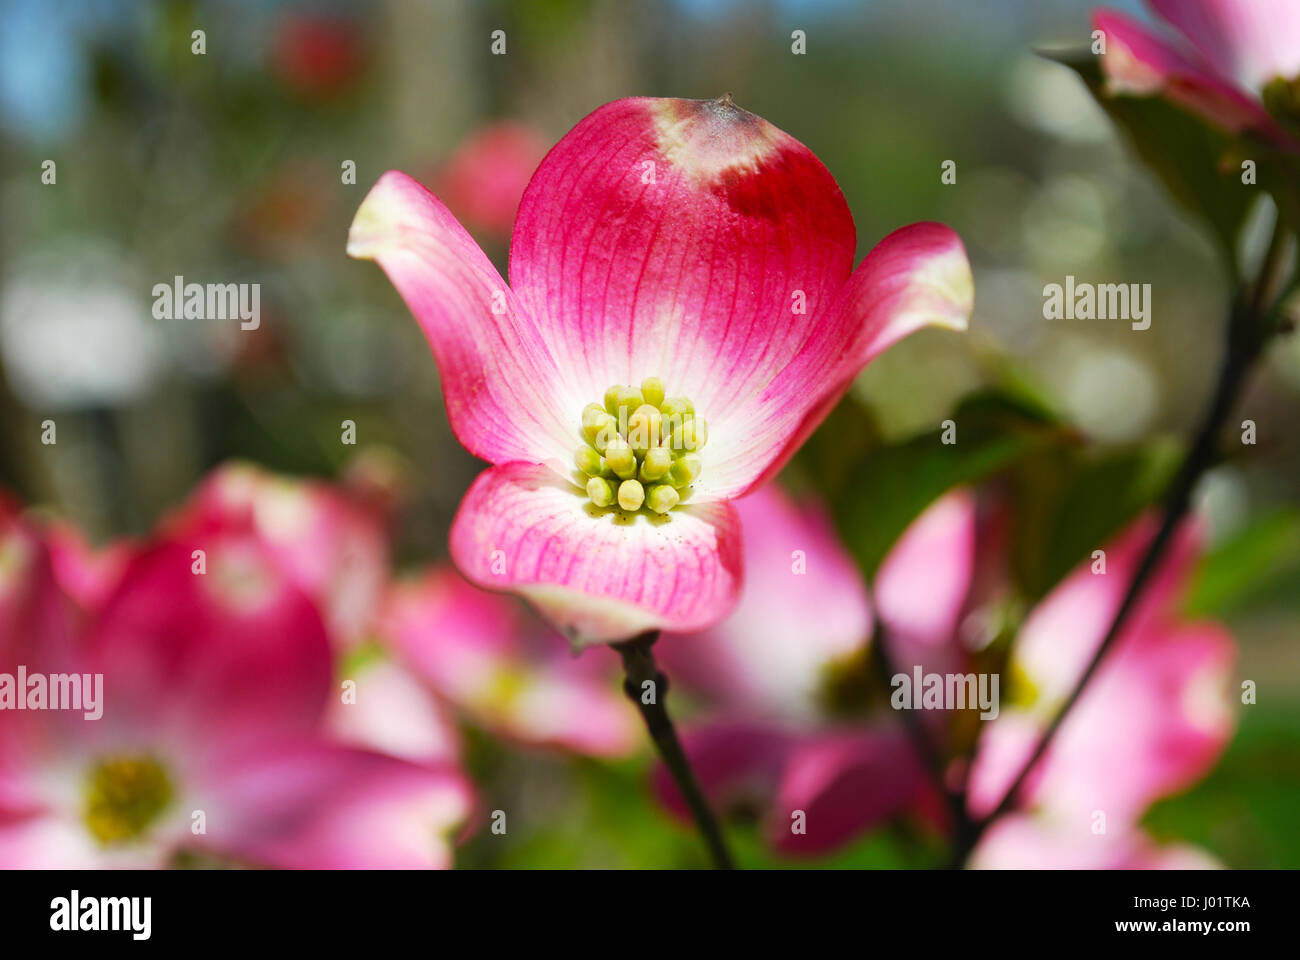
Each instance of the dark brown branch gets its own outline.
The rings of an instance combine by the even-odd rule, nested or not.
[[[709,850],[715,869],[734,869],[719,825],[706,800],[665,707],[668,684],[667,679],[658,669],[651,650],[659,631],[652,631],[613,646],[622,659],[625,672],[624,691],[639,709],[661,758],[686,802]],[[652,684],[653,695],[648,703],[643,695],[647,681]]]

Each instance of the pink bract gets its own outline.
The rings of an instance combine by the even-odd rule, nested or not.
[[[872,622],[865,585],[821,508],[793,502],[772,483],[736,504],[745,527],[746,584],[734,613],[715,627],[696,635],[664,635],[656,650],[668,673],[684,689],[706,698],[709,709],[702,723],[688,727],[682,738],[706,793],[722,808],[760,809],[765,837],[774,849],[795,857],[828,853],[880,822],[903,811],[924,808],[927,783],[899,724],[855,715],[837,716],[827,708],[827,688],[835,671],[863,666]],[[655,793],[670,810],[683,817],[687,809],[665,771],[659,767],[654,776]]]
[[[865,585],[856,565],[839,542],[824,510],[817,504],[797,503],[772,483],[736,504],[745,528],[745,585],[740,602],[730,616],[707,631],[691,635],[665,634],[657,646],[657,655],[668,675],[730,710],[757,718],[814,721],[821,715],[817,699],[827,665],[862,650],[871,631],[871,611]]]
[[[488,729],[517,742],[562,748],[591,756],[612,757],[629,754],[642,740],[641,720],[617,684],[617,659],[607,650],[576,659],[563,639],[512,598],[483,591],[469,584],[447,564],[392,587],[386,602],[381,633],[402,661],[440,697]]]
[[[195,538],[162,533],[129,550],[118,575],[75,601],[63,591],[41,533],[9,508],[0,515],[0,673],[103,675],[98,718],[81,710],[0,711],[0,865],[7,867],[151,867],[172,864],[179,855],[214,856],[222,861],[269,867],[448,867],[454,832],[471,816],[472,789],[458,770],[446,763],[416,763],[338,742],[321,732],[325,706],[336,694],[326,627],[314,600],[290,577],[265,543],[247,529],[211,526]],[[147,813],[115,805],[114,797],[140,788],[146,782]]]
[[[1226,630],[1215,623],[1187,621],[1178,615],[1176,601],[1196,554],[1193,530],[1184,527],[1114,647],[1061,728],[1051,749],[1028,779],[1021,802],[1026,807],[1050,811],[1087,833],[1094,811],[1103,811],[1112,823],[1134,824],[1155,799],[1180,791],[1207,773],[1225,747],[1235,726],[1226,690],[1235,657],[1235,644]],[[1073,685],[1100,642],[1154,531],[1154,518],[1144,517],[1106,547],[1106,573],[1094,573],[1092,562],[1077,569],[1031,612],[1012,651],[1011,668],[1022,687],[1030,688],[1029,700],[1006,707],[983,735],[970,778],[970,805],[975,814],[985,813],[998,801],[1025,760],[1048,718]]]
[[[664,635],[660,656],[683,688],[706,699],[705,721],[687,728],[683,740],[707,793],[723,808],[760,809],[769,844],[786,855],[828,853],[886,819],[910,812],[935,825],[945,825],[947,815],[899,724],[890,716],[839,716],[827,709],[828,680],[864,655],[870,608],[851,562],[818,511],[795,507],[771,486],[737,504],[746,532],[745,563],[751,574],[734,615],[698,635]],[[995,825],[970,861],[973,866],[1161,867],[1210,864],[1209,858],[1187,847],[1157,848],[1136,827],[1151,802],[1187,787],[1208,771],[1225,746],[1234,725],[1225,690],[1235,654],[1232,639],[1220,626],[1179,617],[1176,604],[1197,554],[1196,537],[1190,526],[1178,534],[1117,644],[1020,796],[1011,816]],[[974,493],[959,489],[938,500],[910,525],[879,567],[874,600],[894,669],[903,672],[972,672],[977,642],[987,642],[987,618],[1006,595],[1005,574],[976,569],[975,558],[998,555],[986,542],[1003,536],[997,513],[981,514]],[[1031,611],[1023,624],[1001,683],[1000,715],[981,722],[977,750],[969,775],[970,809],[975,817],[991,810],[1022,765],[1048,719],[1097,647],[1154,532],[1154,518],[1143,517],[1106,545],[1106,574],[1094,573],[1092,561],[1079,567]],[[664,770],[657,770],[653,787],[664,804],[682,816],[686,811]],[[928,710],[921,718],[942,743],[953,714]],[[804,583],[791,556],[797,548],[824,583]],[[804,833],[792,832],[792,816],[803,811]],[[1104,811],[1106,833],[1095,833],[1097,810]]]
[[[1045,816],[1016,814],[1005,817],[993,825],[971,858],[969,866],[975,869],[1079,869],[1138,870],[1161,869],[1180,870],[1217,868],[1222,865],[1200,849],[1184,844],[1157,845],[1142,830],[1122,825],[1103,833],[1083,831]]]
[[[1274,78],[1290,80],[1300,74],[1300,7],[1289,0],[1147,0],[1150,7],[1182,36],[1173,40],[1122,13],[1103,9],[1094,13],[1094,25],[1105,34],[1107,47],[1100,61],[1110,92],[1117,94],[1164,97],[1230,133],[1249,132],[1294,153],[1300,146],[1268,113],[1260,100],[1263,87]]]
[[[1181,618],[1177,605],[1199,550],[1193,523],[1181,527],[1128,619],[1123,632],[1017,798],[1012,817],[994,824],[972,860],[972,865],[1085,867],[1166,866],[1192,861],[1152,847],[1135,825],[1154,801],[1185,788],[1207,773],[1226,745],[1234,726],[1226,691],[1235,655],[1233,639],[1220,625]],[[1104,546],[1104,567],[1091,558],[1079,566],[1029,612],[1018,632],[1000,683],[999,715],[984,721],[967,782],[968,805],[974,818],[991,812],[1103,639],[1156,528],[1156,517],[1144,515]],[[961,490],[946,495],[913,523],[881,566],[875,594],[896,669],[962,673],[973,669],[970,641],[991,639],[966,623],[981,623],[996,606],[998,593],[978,584],[972,559],[994,554],[982,540],[989,525],[977,520],[976,498]],[[1097,833],[1099,810],[1104,816],[1105,833]]]
[[[313,479],[297,479],[272,473],[252,464],[233,462],[212,471],[183,504],[166,519],[164,526],[171,535],[201,541],[205,536],[239,531],[257,540],[285,577],[310,596],[324,615],[333,645],[339,649],[351,648],[363,641],[378,614],[389,572],[388,543],[381,511],[337,486]]]

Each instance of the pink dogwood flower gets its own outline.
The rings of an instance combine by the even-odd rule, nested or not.
[[[485,592],[468,583],[447,564],[395,585],[386,603],[381,634],[400,660],[441,698],[485,728],[518,743],[557,747],[595,757],[619,757],[631,753],[642,739],[641,721],[616,682],[619,667],[613,654],[575,658],[562,638],[511,597]]]
[[[51,520],[43,527],[43,540],[50,557],[53,574],[60,588],[68,597],[87,611],[95,611],[105,601],[120,578],[122,572],[138,548],[138,544],[132,540],[120,539],[102,547],[93,546],[74,525],[62,520]],[[18,511],[17,505],[8,507],[13,513]]]
[[[387,521],[392,479],[380,455],[361,454],[348,466],[347,475],[339,484],[276,474],[250,463],[230,462],[213,470],[187,499],[162,522],[169,535],[203,543],[207,538],[243,535],[256,539],[278,568],[278,572],[307,595],[324,618],[341,681],[355,685],[347,698],[333,698],[323,724],[337,740],[422,762],[454,762],[459,754],[459,734],[449,710],[378,645],[382,609],[390,578]],[[122,549],[118,545],[75,563],[73,532],[64,532],[51,542],[56,568],[70,571],[60,580],[94,583],[88,572],[105,567]]]
[[[388,541],[382,512],[352,495],[342,487],[317,480],[292,478],[272,473],[250,463],[234,462],[213,470],[179,508],[163,522],[169,534],[200,542],[209,535],[225,536],[238,531],[256,539],[286,578],[307,594],[322,612],[335,649],[351,649],[364,641],[378,616],[389,574]]]
[[[804,145],[726,98],[712,101],[625,99],[600,107],[554,146],[529,182],[514,226],[508,286],[442,202],[401,172],[384,174],[359,208],[348,237],[350,255],[379,262],[420,322],[438,363],[450,425],[466,449],[492,464],[470,487],[453,522],[449,546],[458,569],[478,587],[522,593],[577,644],[623,640],[649,630],[695,631],[715,624],[732,608],[742,579],[740,526],[732,502],[770,478],[826,415],[865,364],[896,340],[927,324],[963,329],[974,297],[970,269],[959,237],[939,223],[914,224],[887,236],[854,271],[855,228],[844,198],[830,173]]]
[[[368,647],[343,660],[336,673],[341,682],[354,685],[346,699],[341,695],[332,699],[322,726],[332,740],[427,764],[457,764],[462,754],[462,736],[453,713],[443,701],[433,695],[416,675],[381,648]]]
[[[315,603],[287,576],[266,544],[245,530],[208,530],[200,541],[172,535],[154,537],[132,550],[113,585],[93,604],[75,601],[64,592],[40,532],[8,506],[0,516],[0,700],[22,694],[29,709],[0,711],[0,865],[7,867],[158,867],[196,857],[228,863],[291,868],[415,868],[449,866],[452,839],[472,811],[472,788],[451,764],[423,764],[341,744],[321,732],[325,708],[335,693],[326,628]],[[55,677],[80,678],[81,709],[51,709]],[[14,686],[21,672],[28,678],[25,691]]]
[[[1227,744],[1235,725],[1227,689],[1236,654],[1233,639],[1223,627],[1210,621],[1188,621],[1177,613],[1177,601],[1197,556],[1196,535],[1190,526],[1181,531],[1112,650],[1067,717],[1048,752],[1036,766],[1017,799],[1019,808],[1038,820],[1033,830],[1058,834],[1063,853],[1110,836],[1139,832],[1138,821],[1154,801],[1186,788],[1209,772]],[[1135,523],[1105,548],[1104,573],[1093,560],[1077,569],[1032,611],[1020,630],[1009,662],[1010,702],[983,733],[968,782],[969,806],[975,815],[987,813],[1001,798],[1026,760],[1044,727],[1099,645],[1156,527],[1150,515]],[[1058,860],[1057,866],[1085,866],[1090,858],[1077,862]],[[1001,844],[992,833],[985,843]]]
[[[1176,601],[1197,553],[1194,534],[1184,528],[1137,604],[1112,652],[1067,717],[1050,749],[1031,775],[1010,814],[993,823],[968,862],[972,867],[1159,868],[1213,865],[1209,856],[1185,846],[1156,847],[1137,824],[1152,801],[1187,787],[1209,771],[1229,740],[1233,726],[1225,691],[1234,656],[1233,639],[1217,624],[1188,622],[1177,615]],[[983,720],[966,782],[968,809],[975,818],[989,813],[1008,789],[1047,724],[1101,642],[1156,525],[1146,516],[1104,547],[1104,569],[1091,557],[1034,607],[1019,628],[1006,668],[1001,669],[997,713]],[[981,669],[981,651],[1003,626],[1008,590],[986,567],[1000,552],[1001,522],[979,520],[973,494],[958,490],[942,498],[915,521],[881,566],[876,581],[877,603],[896,669],[904,673],[964,674]]]
[[[948,818],[911,745],[880,698],[873,713],[865,668],[870,609],[859,575],[823,519],[794,507],[769,488],[736,504],[746,526],[746,586],[734,615],[703,634],[662,638],[659,657],[683,686],[704,697],[711,708],[704,722],[682,738],[706,792],[725,807],[760,810],[767,842],[779,853],[801,855],[830,852],[886,819],[912,813],[942,828]],[[1211,857],[1187,847],[1156,847],[1137,824],[1152,801],[1186,787],[1208,772],[1232,733],[1224,690],[1233,659],[1233,640],[1218,625],[1183,621],[1174,604],[1195,555],[1194,537],[1185,532],[1151,584],[1118,645],[1066,722],[1010,814],[993,825],[970,860],[971,866],[1146,867],[1213,865]],[[908,527],[877,570],[873,599],[892,665],[900,674],[967,674],[982,668],[985,644],[999,629],[1010,592],[1003,573],[975,558],[997,558],[1001,522],[980,516],[974,493],[958,489],[933,504]],[[1015,645],[995,711],[982,721],[948,710],[925,710],[921,718],[942,745],[959,736],[977,745],[967,784],[972,815],[989,813],[1022,765],[1046,722],[1100,641],[1153,529],[1148,518],[1106,546],[1107,574],[1093,574],[1090,560],[1031,610]],[[685,812],[665,771],[655,771],[654,790],[671,810]],[[1094,833],[1097,809],[1106,812],[1106,833]],[[791,816],[804,813],[803,834],[791,831]]]
[[[1273,82],[1293,83],[1300,75],[1300,7],[1290,0],[1148,0],[1150,7],[1182,36],[1171,40],[1124,14],[1104,9],[1094,13],[1094,25],[1105,34],[1106,48],[1100,60],[1110,93],[1137,96],[1161,96],[1198,115],[1215,126],[1232,134],[1251,133],[1291,152],[1300,151],[1300,144],[1265,107],[1265,92]]]
[[[1123,824],[1116,825],[1104,834],[1062,828],[1039,815],[1013,814],[1000,819],[991,826],[968,862],[972,869],[1014,869],[1171,870],[1216,869],[1222,865],[1204,851],[1191,845],[1174,843],[1157,845],[1141,829]]]

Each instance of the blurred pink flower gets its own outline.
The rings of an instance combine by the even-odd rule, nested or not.
[[[1290,82],[1300,76],[1300,6],[1292,0],[1147,0],[1150,7],[1182,36],[1175,42],[1120,12],[1102,9],[1094,13],[1094,25],[1106,35],[1106,49],[1100,60],[1110,93],[1138,96],[1162,96],[1231,133],[1250,132],[1295,152],[1300,145],[1284,131],[1264,107],[1261,96],[1266,84],[1277,78]]]
[[[616,683],[617,659],[607,650],[599,656],[575,657],[563,638],[527,612],[514,599],[474,588],[447,565],[395,586],[387,602],[382,633],[398,655],[434,692],[488,730],[520,743],[559,747],[592,756],[611,757],[630,754],[641,738],[639,717]]]
[[[350,681],[356,686],[347,700],[341,695],[332,700],[325,719],[325,729],[334,740],[422,763],[456,762],[461,754],[461,735],[451,711],[410,671],[380,650],[368,649],[344,660],[336,674],[342,682]]]
[[[394,505],[386,501],[398,479],[384,473],[390,467],[377,452],[367,450],[353,459],[341,484],[275,474],[251,463],[233,462],[213,470],[190,496],[163,524],[171,534],[201,541],[210,535],[247,535],[259,541],[282,575],[306,594],[324,618],[341,681],[356,684],[349,699],[334,698],[326,715],[326,728],[340,741],[423,762],[454,761],[459,755],[459,735],[449,711],[410,674],[386,656],[379,644],[383,606],[390,576],[387,519]]]
[[[870,606],[862,578],[819,508],[795,505],[773,483],[735,504],[745,526],[746,584],[734,614],[715,627],[696,635],[664,635],[656,649],[669,677],[708,700],[713,718],[685,731],[682,741],[707,795],[722,807],[760,810],[765,838],[776,850],[789,855],[814,855],[832,850],[868,828],[907,809],[931,810],[923,773],[896,718],[836,714],[833,687],[837,676],[865,676],[867,644],[871,628]],[[666,771],[660,766],[652,778],[657,797],[681,817],[686,808]],[[792,831],[798,811],[803,811],[805,832]]]
[[[73,524],[61,520],[54,520],[45,524],[42,531],[55,579],[63,592],[85,610],[95,611],[106,601],[119,580],[125,567],[140,546],[133,540],[121,539],[101,548],[93,546]],[[16,513],[18,508],[14,506],[10,511]]]
[[[433,179],[434,191],[460,223],[473,233],[488,235],[508,242],[524,191],[547,151],[547,143],[528,127],[513,122],[498,122],[481,128],[463,140]]]
[[[881,563],[875,578],[874,593],[878,615],[888,634],[893,667],[909,674],[918,665],[927,673],[943,673],[966,669],[966,654],[958,636],[971,599],[978,540],[988,540],[977,527],[975,499],[971,491],[956,490],[939,499],[914,520]],[[985,561],[996,564],[998,557],[982,543]]]
[[[102,675],[98,719],[82,710],[13,710],[0,711],[0,865],[7,867],[164,866],[187,854],[268,867],[437,867],[451,865],[451,836],[470,815],[473,792],[461,773],[448,764],[421,764],[339,744],[320,732],[327,702],[334,695],[326,628],[313,601],[286,573],[269,546],[247,529],[207,529],[199,540],[168,532],[133,548],[110,589],[89,591],[94,603],[75,603],[61,588],[50,551],[38,531],[7,505],[0,517],[0,673]]]
[[[1138,602],[1113,650],[1065,721],[1051,748],[1029,779],[1016,808],[1041,819],[1020,827],[993,826],[971,861],[1012,867],[1023,838],[1045,837],[1044,846],[1019,862],[1024,866],[1154,865],[1162,861],[1135,825],[1152,801],[1188,786],[1209,771],[1230,737],[1233,725],[1225,691],[1236,649],[1230,636],[1214,623],[1188,623],[1177,615],[1176,603],[1196,554],[1195,537],[1187,527],[1179,535]],[[1021,768],[1046,725],[1100,644],[1155,530],[1155,518],[1145,516],[1104,547],[1105,573],[1094,573],[1094,560],[1081,565],[1031,611],[1020,628],[1001,680],[998,715],[983,722],[967,784],[969,810],[976,818],[991,811]],[[876,588],[877,607],[888,634],[892,663],[901,673],[966,673],[976,669],[977,654],[997,633],[1006,592],[975,566],[977,540],[983,566],[1000,551],[989,547],[1001,534],[999,517],[978,521],[974,496],[959,490],[941,499],[914,523],[879,569]],[[1101,826],[1095,812],[1105,813],[1105,834],[1093,833]],[[1099,845],[1085,856],[1075,855],[1090,841]],[[924,716],[931,724],[946,714],[930,713]],[[996,843],[996,856],[984,848]]]
[[[873,356],[928,323],[964,329],[974,293],[962,242],[949,228],[929,222],[905,227],[883,240],[854,272],[855,229],[842,194],[828,171],[803,144],[724,98],[713,102],[633,98],[609,103],[583,120],[548,153],[525,192],[512,242],[509,287],[442,202],[401,172],[383,175],[358,210],[349,235],[349,255],[378,261],[407,302],[434,349],[452,429],[466,449],[492,464],[466,494],[450,533],[452,560],[478,587],[522,593],[577,644],[625,640],[647,629],[703,630],[728,614],[741,585],[740,530],[731,501],[770,478],[818,424]],[[644,465],[652,445],[680,455],[671,464]],[[663,410],[673,410],[678,429],[653,441]],[[645,442],[638,451],[629,426],[639,412]]]
[[[1156,845],[1141,830],[1122,824],[1102,835],[1065,827],[1041,816],[1010,814],[993,824],[970,859],[968,866],[977,869],[1081,869],[1134,870],[1161,869],[1178,870],[1218,868],[1222,865],[1201,849],[1181,844]]]
[[[1217,623],[1185,620],[1176,605],[1197,553],[1195,533],[1187,526],[1179,534],[1110,653],[1066,719],[1047,754],[1031,774],[1019,798],[1019,806],[1063,830],[1062,850],[1073,850],[1080,842],[1132,830],[1153,801],[1186,788],[1211,770],[1235,728],[1227,689],[1236,654],[1233,638]],[[1066,578],[1025,620],[1009,659],[1010,702],[984,732],[969,778],[969,806],[976,816],[986,813],[1000,800],[1048,722],[1100,644],[1154,532],[1157,519],[1147,515],[1105,547],[1105,573],[1094,573],[1091,560]]]
[[[869,605],[856,570],[820,514],[796,508],[770,487],[736,504],[746,525],[746,588],[734,615],[701,635],[664,637],[659,651],[668,673],[708,700],[712,717],[683,736],[704,788],[719,804],[762,810],[765,833],[773,848],[788,855],[828,852],[881,821],[911,811],[939,825],[947,818],[895,717],[835,715],[835,678],[864,679]],[[1196,551],[1192,535],[1184,532],[1129,620],[1129,626],[1027,786],[1013,825],[995,824],[971,860],[972,865],[1143,866],[1212,862],[1198,852],[1153,846],[1135,824],[1152,801],[1188,786],[1210,769],[1233,729],[1224,689],[1234,656],[1233,641],[1219,626],[1179,619],[1174,603]],[[959,489],[938,500],[910,525],[877,570],[875,602],[893,668],[904,673],[972,673],[1008,598],[1004,575],[975,566],[977,555],[996,564],[1001,517],[978,517],[974,494]],[[1046,722],[1100,642],[1154,528],[1148,517],[1106,547],[1107,574],[1082,566],[1036,607],[1025,622],[1001,688],[1000,715],[984,722],[969,780],[971,812],[987,813],[1006,789]],[[942,744],[954,735],[956,716],[933,709],[920,717]],[[685,813],[671,780],[661,768],[654,775],[655,792],[674,812]],[[806,835],[791,832],[792,814],[805,813]],[[1106,834],[1094,834],[1097,809],[1106,813]],[[796,573],[802,555],[808,576]]]
[[[202,542],[206,536],[239,533],[256,539],[282,575],[304,592],[321,610],[336,649],[351,649],[366,639],[376,620],[389,576],[388,540],[383,512],[339,486],[312,479],[293,478],[275,474],[249,463],[230,463],[211,472],[184,503],[164,521],[164,528],[170,535]]]
[[[813,727],[823,712],[818,702],[828,665],[862,652],[872,627],[866,589],[857,567],[839,541],[820,506],[797,504],[773,484],[735,503],[747,531],[744,555],[747,583],[734,613],[712,629],[693,635],[665,634],[656,649],[668,675],[733,711],[760,718],[801,721]]]

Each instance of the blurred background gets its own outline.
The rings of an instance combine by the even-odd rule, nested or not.
[[[838,513],[858,486],[917,463],[907,453],[958,408],[982,418],[970,442],[1045,430],[1049,439],[987,471],[934,482],[985,480],[1008,489],[1022,514],[1013,573],[1031,601],[1157,494],[1212,385],[1229,290],[1206,235],[1171,204],[1070,71],[1033,55],[1035,46],[1085,46],[1091,4],[1061,0],[793,0],[757,2],[718,0],[390,0],[372,3],[5,0],[0,48],[0,115],[5,145],[0,185],[0,482],[24,501],[73,520],[96,542],[143,532],[217,463],[238,456],[287,473],[337,477],[359,448],[385,448],[403,463],[405,494],[395,542],[399,566],[439,559],[458,500],[480,466],[450,435],[426,342],[379,269],[344,256],[347,225],[379,174],[399,167],[436,189],[505,272],[510,216],[483,197],[514,197],[544,150],[597,105],[628,95],[710,98],[725,93],[809,145],[838,179],[858,225],[859,258],[893,228],[925,218],[946,221],[964,237],[976,273],[976,312],[968,336],[921,333],[877,361],[786,475],[788,484],[817,490]],[[1145,821],[1154,835],[1197,842],[1232,867],[1300,867],[1300,588],[1300,341],[1279,341],[1255,376],[1242,412],[1258,424],[1258,442],[1213,471],[1198,494],[1209,519],[1210,552],[1187,605],[1228,621],[1241,645],[1240,677],[1269,679],[1215,773],[1192,790],[1158,804]],[[672,865],[697,862],[696,842],[647,799],[644,759],[614,765],[476,742],[470,772],[491,796],[524,796],[541,815],[510,846],[474,839],[458,859],[469,866]],[[1042,319],[1043,285],[1066,277],[1153,284],[1152,328],[1134,333],[1124,321]],[[151,287],[174,279],[261,284],[261,325],[153,318]],[[908,839],[883,830],[827,862],[838,865],[920,864]],[[838,519],[867,570],[903,521],[840,515]],[[739,830],[742,857],[756,866],[767,856]],[[341,421],[356,422],[357,446],[340,443]],[[58,444],[40,443],[44,420],[57,422]],[[956,161],[956,184],[941,184],[941,164]],[[806,54],[791,53],[792,31],[806,32]],[[492,31],[505,30],[506,54],[492,54]],[[195,29],[205,31],[206,53],[191,53]],[[42,183],[44,161],[55,161],[56,183]]]

